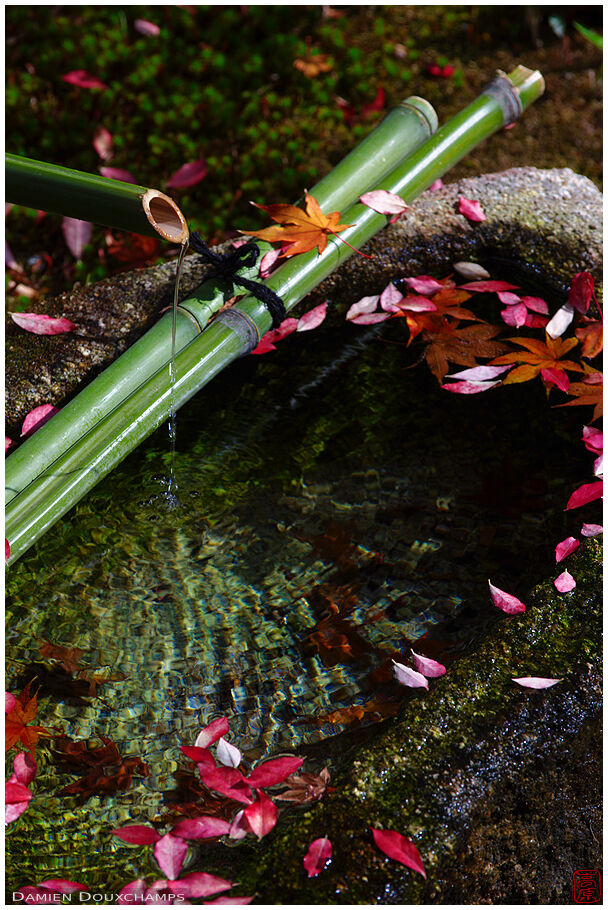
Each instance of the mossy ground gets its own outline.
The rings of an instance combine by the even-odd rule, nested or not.
[[[520,124],[479,147],[450,173],[449,179],[529,164],[541,167],[567,167],[601,182],[601,52],[574,30],[572,19],[564,19],[565,38],[558,38],[543,7],[371,6],[337,8],[337,19],[326,15],[322,6],[12,7],[7,10],[7,69],[6,122],[8,151],[96,173],[101,164],[130,169],[138,183],[164,189],[169,176],[185,162],[204,157],[208,167],[207,178],[190,189],[172,191],[192,225],[209,241],[218,242],[238,230],[263,226],[248,202],[292,202],[345,155],[381,119],[382,111],[361,115],[362,106],[373,101],[380,86],[385,92],[387,109],[411,93],[424,96],[436,107],[441,123],[461,109],[483,88],[498,66],[507,72],[519,63],[542,70],[547,86],[545,96],[528,111]],[[37,224],[33,212],[13,208],[7,222],[7,238],[27,280],[39,293],[59,292],[74,283],[94,281],[122,266],[106,253],[105,230],[97,227],[81,262],[75,263],[63,240],[60,216],[50,215]],[[109,86],[105,91],[76,88],[61,80],[63,75],[79,68],[95,74]],[[92,144],[95,128],[102,124],[114,137],[114,158],[102,163]],[[294,60],[325,55],[330,69],[309,78],[294,67]],[[576,15],[586,24],[601,29],[598,7],[580,7]],[[142,17],[161,27],[157,37],[141,35],[133,24]],[[436,63],[455,67],[451,78],[433,77],[426,68]],[[32,299],[10,291],[10,308],[32,309]],[[347,124],[336,98],[344,98],[356,111],[355,123]],[[51,255],[51,265],[40,258],[42,252]]]

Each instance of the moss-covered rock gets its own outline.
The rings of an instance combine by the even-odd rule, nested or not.
[[[596,579],[600,561],[600,546],[588,540],[571,563],[578,587],[569,595],[558,595],[550,581],[537,587],[528,599],[526,613],[500,620],[486,639],[407,705],[400,716],[333,781],[336,790],[308,811],[293,812],[237,872],[244,893],[256,893],[259,902],[273,904],[570,903],[572,869],[601,867],[600,844],[601,832],[598,736],[600,723],[601,593]],[[384,856],[374,845],[369,827],[396,830],[415,841],[426,867],[427,880]],[[308,881],[301,862],[309,842],[322,835],[332,839],[333,861],[319,876]],[[546,691],[521,688],[511,678],[529,675],[559,677],[563,681]]]

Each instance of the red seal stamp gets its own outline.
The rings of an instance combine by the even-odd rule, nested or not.
[[[601,885],[601,873],[597,870],[577,870],[573,872],[573,894],[574,902],[578,904],[598,904],[602,902]]]

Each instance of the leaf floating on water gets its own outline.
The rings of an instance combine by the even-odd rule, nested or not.
[[[300,768],[303,763],[304,759],[294,756],[271,759],[256,766],[249,775],[246,782],[253,788],[263,788],[270,787],[283,782],[292,774]]]
[[[572,575],[566,570],[554,580],[554,587],[561,593],[566,593],[572,590],[576,587],[576,582]]]
[[[229,767],[236,768],[240,765],[242,758],[242,754],[239,749],[231,744],[222,737],[217,742],[217,750],[216,752],[218,760],[224,765]]]
[[[171,880],[176,879],[181,871],[185,859],[188,851],[188,844],[181,838],[170,833],[165,835],[156,841],[154,849],[154,854],[157,862],[163,873]]]
[[[51,317],[45,314],[11,312],[10,315],[13,321],[21,328],[31,333],[41,335],[55,335],[73,331],[77,326],[65,317]]]
[[[512,678],[512,681],[523,687],[535,689],[543,689],[548,688],[562,681],[561,679],[544,678],[534,677],[523,677],[521,678]]]
[[[475,222],[482,222],[487,219],[479,202],[474,200],[470,200],[462,196],[458,200],[458,211],[462,214],[469,220]]]
[[[196,747],[205,748],[214,743],[230,731],[227,717],[219,717],[206,726],[198,735],[195,744]]]
[[[454,270],[463,278],[470,281],[475,280],[490,279],[490,273],[478,263],[470,262],[457,262],[453,264]]]
[[[373,313],[377,306],[380,298],[378,294],[371,296],[365,296],[350,306],[345,318],[350,321],[361,315]]]
[[[413,842],[399,833],[393,830],[382,830],[371,828],[374,840],[379,849],[389,857],[403,864],[422,875],[426,879],[426,872],[420,855],[416,847]]]
[[[329,838],[324,837],[316,839],[311,843],[303,860],[303,864],[308,874],[309,878],[317,876],[326,866],[332,855],[332,845]]]
[[[193,872],[181,878],[177,881],[173,881],[169,882],[170,892],[178,897],[187,898],[193,897],[198,898],[206,897],[219,892],[227,890],[233,886],[232,882],[226,880],[208,873],[202,872]],[[215,903],[224,902],[235,899],[219,898],[207,903]],[[248,899],[244,898],[243,902],[247,903]],[[187,901],[182,901],[182,903],[187,903]]]
[[[325,320],[328,304],[325,302],[313,308],[303,315],[298,321],[296,330],[297,332],[308,331],[316,328]]]
[[[496,587],[488,580],[491,596],[495,606],[507,614],[512,615],[526,611],[525,605],[516,597]]]
[[[248,805],[252,802],[252,794],[251,789],[243,776],[237,769],[224,767],[215,768],[208,765],[199,764],[198,768],[201,782],[209,789],[222,794],[241,803]]]
[[[424,275],[419,276],[404,278],[402,282],[413,290],[418,294],[425,296],[430,296],[445,289],[445,285],[430,276]]]
[[[276,824],[278,817],[278,811],[272,800],[261,790],[256,790],[257,800],[244,810],[244,815],[253,832],[260,839],[266,835]]]
[[[419,655],[410,649],[413,656],[416,670],[421,673],[426,677],[433,678],[440,677],[446,673],[446,667],[442,664],[432,659],[422,655]]]
[[[441,388],[454,393],[465,394],[477,394],[488,390],[500,384],[500,381],[459,381],[451,383],[442,384]]]
[[[425,676],[421,673],[411,669],[393,660],[395,676],[400,683],[406,686],[416,688],[423,688],[428,689],[428,682]]]
[[[568,303],[575,309],[582,314],[586,314],[589,308],[594,289],[594,278],[589,272],[583,271],[578,273],[573,277],[569,291]]]
[[[153,829],[144,825],[128,825],[111,831],[111,834],[119,838],[127,843],[140,846],[153,844],[160,840],[161,836]]]
[[[589,523],[583,523],[581,530],[582,536],[587,537],[591,537],[596,536],[603,533],[603,526],[601,525]]]
[[[577,549],[580,545],[580,541],[573,537],[568,537],[557,545],[555,549],[556,558],[556,562],[560,562]]]
[[[171,830],[171,834],[182,838],[186,840],[197,840],[218,837],[229,833],[231,829],[231,822],[211,816],[203,816],[190,819],[182,820]]]

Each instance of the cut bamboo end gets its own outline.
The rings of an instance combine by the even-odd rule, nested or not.
[[[165,240],[175,243],[184,244],[189,240],[189,231],[186,219],[176,204],[170,197],[155,189],[148,189],[142,198],[142,203],[145,214],[151,226]]]

